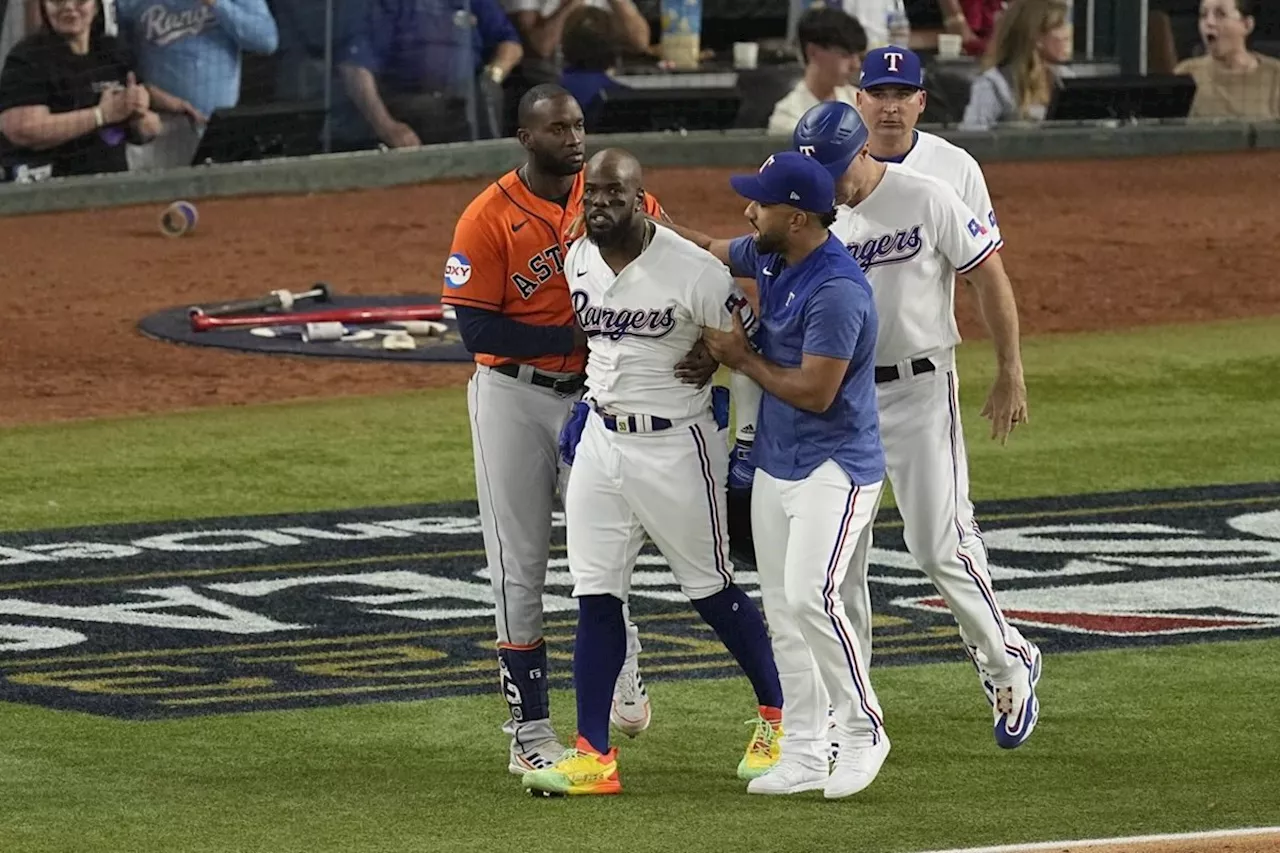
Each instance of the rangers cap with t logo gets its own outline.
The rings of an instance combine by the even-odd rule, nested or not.
[[[771,155],[754,175],[734,175],[730,179],[731,186],[740,196],[764,205],[788,205],[803,211],[820,214],[833,212],[835,205],[834,179],[820,162],[799,152],[785,151]]]
[[[924,89],[924,77],[921,59],[912,51],[902,47],[888,46],[869,51],[863,59],[859,87],[863,89],[884,85],[896,85]]]

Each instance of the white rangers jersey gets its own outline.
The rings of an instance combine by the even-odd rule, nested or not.
[[[840,206],[832,231],[861,265],[873,290],[879,319],[876,364],[890,365],[953,347],[961,341],[954,315],[954,286],[956,273],[964,274],[982,264],[997,248],[989,230],[965,204],[950,185],[905,166],[890,163],[880,184],[856,207]]]
[[[566,256],[565,271],[577,320],[588,336],[589,351],[585,397],[610,414],[636,414],[681,419],[700,415],[710,410],[711,382],[702,388],[681,382],[674,375],[675,367],[701,337],[704,325],[724,330],[733,329],[732,307],[742,306],[744,323],[754,324],[749,307],[726,267],[714,256],[662,226],[656,226],[649,246],[616,277],[595,244],[585,237],[574,241]]]
[[[965,150],[943,138],[926,132],[915,131],[913,146],[903,157],[885,161],[900,163],[926,175],[942,180],[954,188],[968,207],[976,214],[989,230],[998,250],[1003,247],[1003,240],[983,172],[975,158]]]

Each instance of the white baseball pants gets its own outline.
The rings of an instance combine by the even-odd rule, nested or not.
[[[637,557],[647,534],[666,559],[685,597],[694,601],[714,595],[733,582],[733,565],[729,557],[727,498],[728,449],[723,435],[708,417],[652,433],[621,433],[608,431],[597,413],[590,413],[575,458],[565,501],[569,566],[574,580],[574,595],[612,595],[626,602]]]
[[[806,478],[793,481],[776,479],[758,468],[754,477],[751,514],[759,583],[784,697],[782,751],[815,767],[826,768],[829,743],[828,704],[832,708],[837,737],[842,744],[872,745],[884,736],[883,715],[869,676],[867,662],[848,615],[841,593],[853,584],[846,577],[857,542],[868,533],[881,489],[881,482],[858,487],[834,461],[827,460]],[[870,606],[863,574],[861,599]]]
[[[947,603],[959,627],[962,640],[995,680],[1012,677],[1018,667],[1030,666],[1030,650],[1020,632],[1005,620],[996,600],[988,566],[988,559],[969,497],[969,476],[958,402],[958,379],[953,367],[877,385],[881,437],[885,449],[887,474],[903,521],[906,547]],[[863,610],[850,607],[850,615],[868,659],[872,653],[870,606]],[[870,536],[856,557],[857,568],[850,571],[849,584],[867,576]],[[847,603],[859,592],[857,587],[845,590]]]

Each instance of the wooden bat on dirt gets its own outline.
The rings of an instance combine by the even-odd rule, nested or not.
[[[312,289],[304,292],[294,293],[287,290],[276,290],[263,297],[229,302],[207,306],[191,306],[188,310],[188,317],[200,316],[215,317],[280,308],[286,311],[291,309],[296,302],[311,299],[321,302],[328,302],[331,296],[329,285],[319,281]]]
[[[285,313],[216,317],[201,313],[190,315],[191,328],[197,332],[223,328],[235,328],[253,326],[304,325],[308,323],[335,322],[352,324],[418,320],[440,321],[453,318],[454,312],[450,307],[435,304],[415,306],[394,306],[359,308],[338,308],[311,312]]]

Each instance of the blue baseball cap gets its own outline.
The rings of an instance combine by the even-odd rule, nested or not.
[[[859,87],[865,89],[882,85],[898,85],[921,89],[925,88],[922,63],[918,55],[906,48],[893,45],[869,51],[863,59]]]
[[[793,132],[793,150],[818,160],[836,180],[843,175],[853,160],[866,146],[870,132],[855,107],[839,101],[831,101],[818,104],[806,111]]]
[[[815,159],[795,151],[785,151],[771,155],[755,174],[731,176],[730,183],[734,190],[744,198],[766,205],[787,205],[812,213],[829,213],[835,209],[835,189],[833,177],[826,168]]]

